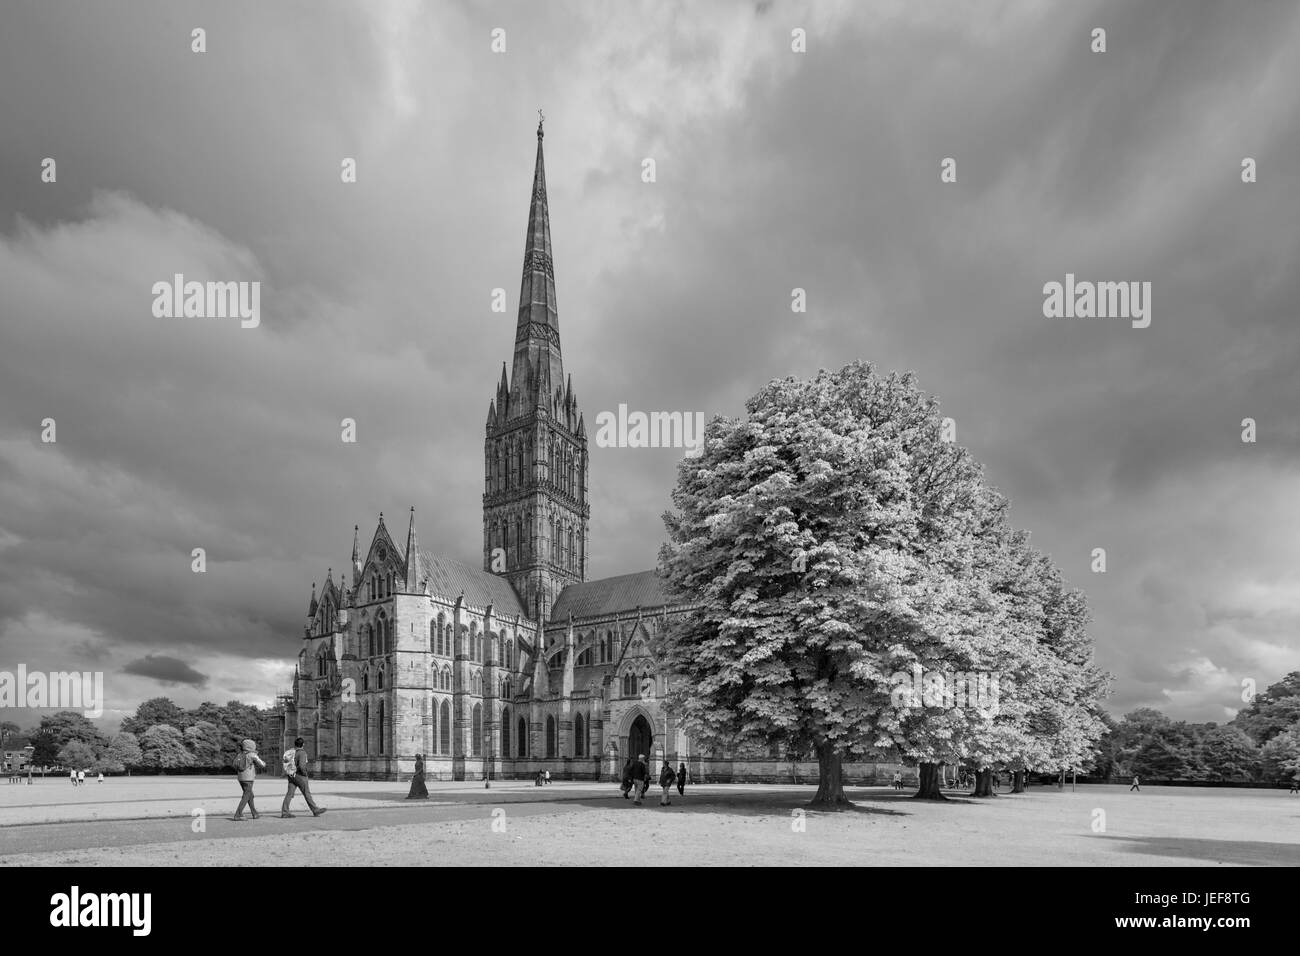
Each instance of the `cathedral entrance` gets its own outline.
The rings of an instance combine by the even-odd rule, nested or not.
[[[649,723],[643,715],[638,715],[629,730],[628,741],[628,756],[634,760],[639,755],[645,755],[647,762],[653,759],[651,748],[653,739],[652,731]]]

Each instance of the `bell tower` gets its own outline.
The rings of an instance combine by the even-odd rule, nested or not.
[[[509,375],[504,362],[495,397],[489,403],[485,438],[484,569],[507,577],[532,615],[547,621],[556,598],[565,585],[585,580],[589,521],[587,436],[571,380],[565,378],[562,362],[543,157],[543,125],[539,120],[535,169],[525,249],[515,344]]]

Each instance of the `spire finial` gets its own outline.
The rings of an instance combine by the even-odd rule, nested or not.
[[[540,108],[538,109],[539,121],[537,133],[539,140],[544,137],[543,127],[544,121],[544,116],[543,112]]]

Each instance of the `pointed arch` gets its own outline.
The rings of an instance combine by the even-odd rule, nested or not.
[[[381,699],[378,706],[378,722],[377,729],[378,753],[382,756],[385,752],[385,702]]]
[[[525,717],[520,716],[517,721],[518,740],[517,747],[517,753],[519,757],[524,758],[528,757],[528,739],[527,722]]]
[[[502,738],[501,747],[501,753],[503,757],[509,757],[511,754],[511,709],[507,706],[502,708],[501,729]]]
[[[574,724],[574,741],[573,752],[576,757],[584,756],[585,732],[585,722],[582,714],[578,713],[575,717]]]
[[[546,758],[554,758],[556,755],[556,724],[553,716],[549,715],[546,717],[545,730],[545,735],[546,739],[545,746]]]
[[[475,703],[472,710],[471,731],[471,756],[481,756],[482,750],[482,708],[480,704]]]

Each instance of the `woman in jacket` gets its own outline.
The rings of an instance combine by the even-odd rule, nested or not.
[[[256,743],[250,739],[244,739],[242,743],[242,749],[236,758],[237,779],[241,788],[241,798],[232,820],[239,822],[244,820],[243,812],[246,804],[253,819],[259,818],[260,814],[256,811],[254,801],[254,784],[258,767],[265,769],[265,764],[256,752]]]

